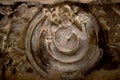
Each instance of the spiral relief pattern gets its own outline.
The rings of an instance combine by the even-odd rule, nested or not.
[[[79,7],[73,5],[71,6],[67,5],[69,4],[66,4],[62,5],[61,7],[61,5],[53,7],[48,8],[46,7],[41,10],[38,14],[32,21],[29,26],[28,29],[26,37],[26,46],[27,54],[28,58],[31,63],[39,73],[43,76],[45,76],[50,73],[51,70],[56,70],[60,72],[73,72],[78,71],[82,73],[83,73],[93,66],[99,58],[100,56],[100,50],[98,46],[98,31],[99,29],[97,23],[95,23],[95,20],[91,14],[87,13]],[[94,20],[94,24],[93,22]]]

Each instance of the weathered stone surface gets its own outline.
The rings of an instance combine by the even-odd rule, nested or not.
[[[1,0],[0,2],[4,4],[12,4],[16,2],[33,2],[31,1],[35,2],[39,2],[43,4],[53,4],[67,1],[77,2],[84,3],[89,3],[93,1],[94,0],[11,0],[13,1],[9,0]]]
[[[2,3],[0,6],[0,64],[0,79],[7,80],[97,80],[120,80],[120,72],[119,74],[120,66],[120,11],[119,0],[90,0],[66,0],[69,2],[64,2],[65,0],[35,0],[11,0],[13,1],[7,0],[1,0],[0,3]],[[78,3],[71,3],[73,2],[80,2]],[[88,4],[82,4],[86,2]]]
[[[84,3],[88,3],[86,4],[91,3],[96,3],[94,4],[102,3],[106,4],[115,3],[120,3],[120,0],[0,0],[0,3],[8,5],[15,4],[17,2],[37,2],[43,4],[54,4],[68,1],[69,2],[73,2]]]

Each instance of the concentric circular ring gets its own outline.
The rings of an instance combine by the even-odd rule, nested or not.
[[[96,23],[94,20],[94,19],[91,14],[86,13],[84,10],[80,11],[78,7],[77,10],[78,8],[77,12],[74,7],[72,9],[68,4],[67,6],[66,4],[61,7],[62,6],[58,6],[47,8],[43,8],[41,12],[33,19],[28,28],[28,30],[26,36],[26,47],[28,59],[29,59],[31,63],[39,73],[43,76],[45,76],[50,73],[51,70],[56,70],[61,72],[65,72],[74,71],[84,72],[89,68],[93,66],[99,58],[100,54],[100,51],[98,45],[98,25],[94,24],[93,21]]]

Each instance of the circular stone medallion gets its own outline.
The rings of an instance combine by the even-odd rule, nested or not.
[[[47,78],[49,79],[53,79],[54,75],[60,75],[59,78],[63,78],[66,76],[63,74],[69,74],[68,76],[70,77],[67,77],[71,79],[78,78],[80,74],[80,73],[84,73],[92,67],[93,67],[100,57],[100,50],[98,46],[98,32],[99,28],[95,20],[91,14],[89,13],[87,13],[79,7],[78,7],[74,5],[70,6],[67,4],[63,4],[65,5],[60,5],[48,8],[43,8],[42,11],[37,14],[32,21],[29,26],[28,29],[26,36],[26,44],[27,56],[29,60],[33,66],[42,76]]]

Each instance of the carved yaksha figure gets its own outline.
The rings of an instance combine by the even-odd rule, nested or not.
[[[112,37],[108,34],[111,29],[109,22],[109,18],[105,15],[108,15],[108,11],[104,9],[103,4],[108,5],[106,4],[112,5],[114,2],[114,6],[108,8],[112,9],[114,14],[120,17],[120,13],[119,8],[116,4],[120,2],[119,0],[63,0],[0,0],[0,16],[1,14],[0,23],[0,68],[1,66],[0,74],[0,78],[4,80],[84,80],[86,77],[99,62],[102,57],[104,51],[111,41],[108,39]],[[116,24],[116,26],[119,26],[120,19]],[[113,26],[115,25],[113,21]]]

